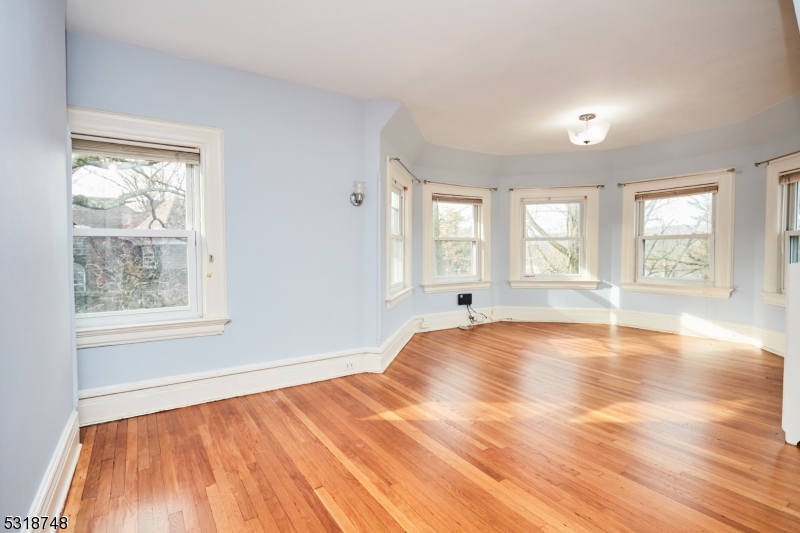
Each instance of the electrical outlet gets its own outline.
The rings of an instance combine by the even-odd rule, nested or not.
[[[472,294],[470,293],[460,293],[462,294],[458,294],[458,305],[471,305],[472,303]]]
[[[352,362],[347,362],[346,365],[345,369],[347,370],[351,370],[354,369],[354,363]]]
[[[423,318],[420,323],[420,328],[422,329],[426,329],[430,328],[430,324],[426,318]]]

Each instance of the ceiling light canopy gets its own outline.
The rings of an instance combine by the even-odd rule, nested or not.
[[[579,115],[580,124],[573,127],[568,128],[568,132],[570,140],[573,144],[584,146],[598,144],[604,140],[610,128],[610,123],[597,119],[594,113]]]

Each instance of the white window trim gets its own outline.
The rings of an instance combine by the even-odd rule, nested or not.
[[[198,148],[201,156],[198,181],[200,188],[199,201],[196,207],[201,214],[197,232],[200,237],[198,275],[200,287],[200,299],[197,317],[147,323],[134,323],[108,326],[82,325],[80,317],[76,321],[77,348],[82,348],[221,334],[229,319],[227,309],[224,176],[223,145],[223,130],[74,107],[68,107],[68,118],[71,134],[75,134],[137,142]]]
[[[422,219],[423,241],[422,257],[423,265],[423,288],[426,293],[433,293],[488,289],[491,284],[491,190],[483,187],[473,187],[425,182],[423,186],[423,214]],[[480,217],[478,223],[478,270],[477,279],[436,281],[434,275],[433,198],[434,195],[468,196],[481,199]]]
[[[513,189],[510,194],[509,271],[509,282],[512,288],[576,289],[596,290],[599,284],[599,189],[596,185],[586,186]],[[537,278],[524,276],[522,242],[523,237],[524,203],[530,201],[581,201],[583,205],[581,216],[581,232],[583,237],[581,271],[578,276],[544,276]]]
[[[389,159],[387,168],[386,199],[386,299],[387,309],[391,309],[409,297],[413,292],[412,261],[412,221],[413,215],[412,204],[413,194],[412,190],[413,178],[405,168],[395,161]],[[403,282],[400,287],[393,287],[391,280],[392,257],[391,208],[391,192],[395,184],[404,189],[402,209],[403,213],[404,251]]]
[[[726,168],[703,173],[627,183],[623,188],[622,253],[622,265],[621,288],[630,291],[728,299],[733,289],[734,188],[734,172]],[[635,197],[637,193],[714,184],[719,188],[716,196],[714,230],[714,285],[644,282],[636,280],[637,213]]]
[[[763,289],[760,293],[765,303],[771,305],[786,307],[786,296],[782,291],[784,233],[785,229],[782,188],[779,182],[781,173],[795,169],[800,168],[800,154],[788,156],[769,162],[767,166],[764,255],[764,272]]]

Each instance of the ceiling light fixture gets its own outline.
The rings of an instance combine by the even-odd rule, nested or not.
[[[580,145],[593,145],[601,142],[605,139],[611,124],[605,121],[596,119],[596,115],[592,113],[580,115],[578,118],[583,124],[568,128],[568,132],[570,140],[573,144]]]

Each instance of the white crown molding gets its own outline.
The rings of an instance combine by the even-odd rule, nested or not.
[[[53,454],[27,516],[59,516],[63,510],[74,472],[78,461],[81,445],[79,441],[79,417],[77,411],[73,411],[69,417]]]
[[[79,392],[80,426],[88,425],[218,400],[361,373],[383,373],[414,334],[471,325],[464,310],[412,317],[379,347],[347,350],[257,364],[85,390]],[[785,334],[750,325],[683,316],[675,316],[602,308],[553,308],[497,306],[493,308],[476,309],[478,324],[499,321],[581,323],[618,325],[685,335],[745,343],[780,355],[784,354]]]

